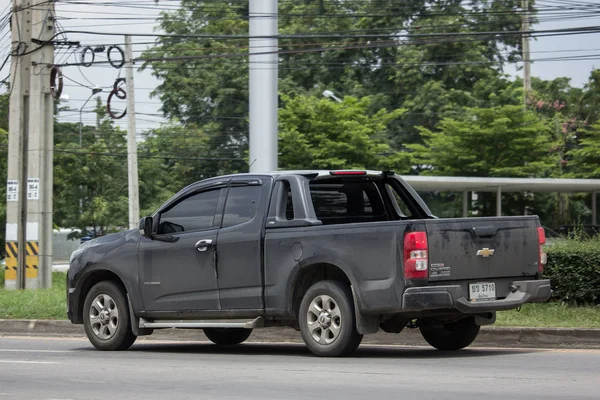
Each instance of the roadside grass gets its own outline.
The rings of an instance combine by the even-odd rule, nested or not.
[[[499,312],[497,314],[496,326],[543,327],[584,328],[600,328],[600,306],[582,306],[576,307],[554,302],[556,303],[544,303],[524,304],[519,312],[515,310]]]
[[[27,290],[13,290],[9,291],[4,289],[4,271],[0,271],[0,282],[3,286],[0,290],[0,319],[66,319],[66,273],[58,272],[53,273],[51,289]]]
[[[65,273],[59,272],[53,273],[53,289],[48,289],[17,291],[8,291],[3,289],[4,283],[4,271],[0,271],[0,319],[66,319],[66,280]],[[588,306],[575,307],[556,303],[546,303],[542,304],[525,304],[519,312],[515,310],[501,312],[497,314],[496,326],[503,326],[542,327],[593,328],[600,328],[600,307]]]

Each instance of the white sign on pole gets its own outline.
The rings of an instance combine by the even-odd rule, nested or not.
[[[19,190],[18,186],[19,188],[18,180],[8,180],[7,183],[7,201],[18,201]]]
[[[39,178],[28,178],[27,193],[27,199],[30,200],[39,200],[39,192],[40,182]]]

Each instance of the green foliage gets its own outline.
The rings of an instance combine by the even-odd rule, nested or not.
[[[141,210],[144,215],[149,215],[161,204],[177,191],[190,184],[208,177],[241,171],[247,168],[247,162],[244,154],[237,146],[233,145],[225,152],[221,149],[212,147],[211,143],[216,143],[216,137],[212,136],[219,127],[207,124],[201,129],[172,124],[146,132],[144,141],[139,144],[140,166],[140,192]]]
[[[405,143],[420,142],[417,125],[433,129],[442,117],[461,111],[462,107],[480,105],[470,92],[482,81],[490,83],[501,76],[501,61],[518,58],[520,39],[509,36],[498,36],[485,41],[461,40],[451,37],[446,40],[424,40],[421,35],[441,31],[460,34],[473,31],[514,31],[520,29],[519,0],[495,0],[451,1],[434,3],[423,1],[400,2],[396,0],[355,1],[313,0],[279,2],[278,30],[281,35],[302,35],[369,31],[369,37],[322,37],[282,38],[279,43],[283,51],[279,58],[279,91],[285,95],[299,95],[332,90],[341,96],[372,97],[369,113],[373,115],[383,108],[388,110],[405,109],[406,113],[388,128],[389,140],[397,151]],[[149,60],[143,65],[162,81],[153,94],[162,100],[164,115],[188,128],[204,130],[206,124],[212,125],[215,132],[208,137],[208,148],[221,153],[246,151],[248,126],[248,82],[247,39],[222,39],[209,37],[201,40],[181,37],[176,35],[244,35],[248,34],[248,3],[183,0],[178,10],[163,13],[159,23],[160,29],[170,35],[158,38],[154,46],[144,54]],[[389,35],[407,31],[409,37],[391,43]],[[215,172],[224,168],[222,160],[213,160],[208,169]],[[204,56],[224,54],[245,56],[208,58]]]
[[[600,236],[590,239],[575,238],[562,240],[550,246],[546,246],[546,251],[548,255],[548,263],[544,271],[544,276],[551,279],[554,299],[573,304],[600,304]]]
[[[519,31],[521,0],[453,0],[440,2],[383,0],[359,1],[309,0],[279,2],[279,33],[304,37],[279,39],[280,135],[280,168],[382,168],[404,173],[468,176],[569,177],[600,178],[600,70],[593,71],[585,88],[573,88],[566,77],[549,81],[533,78],[533,92],[524,113],[522,81],[504,76],[502,62],[520,60],[521,40],[516,35],[499,35],[481,40],[464,40],[463,33],[490,31]],[[157,29],[165,32],[143,56],[150,59],[143,64],[161,81],[153,94],[162,101],[162,110],[170,123],[146,133],[139,146],[140,206],[143,214],[148,214],[185,185],[214,175],[248,171],[248,67],[248,39],[221,38],[217,35],[248,35],[248,1],[182,0],[177,10],[162,13]],[[55,225],[104,233],[127,226],[127,173],[125,133],[113,127],[102,108],[98,108],[99,127],[83,126],[83,145],[79,145],[79,124],[55,123]],[[553,226],[591,215],[583,196],[507,194],[503,196],[505,214],[537,213],[547,225]],[[425,195],[439,216],[460,216],[462,194],[434,193]],[[495,194],[479,193],[477,216],[495,213]],[[0,177],[6,176],[6,135],[0,134]],[[6,95],[0,96],[0,129],[7,129],[8,103]],[[344,99],[341,105],[320,96],[325,88]],[[5,202],[0,200],[0,226],[4,225]],[[433,38],[427,34],[441,32],[448,35]],[[225,54],[243,57],[205,57]],[[389,34],[402,34],[392,42]],[[185,35],[209,35],[201,39]],[[328,39],[320,34],[337,34]],[[6,186],[0,185],[1,198]]]
[[[54,222],[56,226],[79,229],[81,233],[73,236],[82,236],[89,232],[102,235],[127,226],[128,204],[128,186],[125,132],[115,127],[103,108],[98,107],[98,127],[85,127],[82,131],[82,147],[79,146],[79,124],[55,124],[54,208]]]
[[[163,61],[164,58],[236,53],[247,48],[247,40],[187,39],[175,36],[162,36],[157,39],[156,45],[143,56],[159,60],[146,62],[142,68],[151,68],[153,75],[162,81],[153,93],[162,100],[162,111],[170,119],[178,122],[187,129],[205,131],[210,130],[211,135],[202,136],[202,145],[221,157],[213,157],[212,163],[204,163],[200,171],[216,173],[220,171],[235,172],[247,170],[247,166],[238,162],[234,165],[220,158],[232,158],[231,152],[239,153],[247,149],[248,77],[248,64],[241,58],[227,58]],[[193,34],[206,35],[248,35],[248,21],[242,17],[248,14],[248,4],[243,2],[203,2],[183,0],[178,11],[163,13],[160,19],[160,28],[168,34],[181,35]],[[196,153],[195,157],[206,157],[201,153]],[[188,144],[193,138],[189,135],[186,139]],[[165,135],[165,128],[159,134]]]
[[[573,168],[576,176],[583,178],[600,178],[600,121],[596,124],[588,127],[580,132],[581,137],[579,141],[579,148],[572,151],[573,159]]]
[[[457,118],[446,118],[439,123],[435,131],[424,128],[420,128],[424,143],[406,146],[413,151],[416,164],[424,166],[430,174],[450,176],[505,177],[530,177],[543,175],[549,164],[545,158],[550,141],[545,133],[545,127],[533,112],[524,111],[522,106],[507,105],[487,108],[470,108],[465,110],[464,116]]]
[[[280,164],[283,169],[320,169],[377,168],[384,164],[391,164],[397,161],[394,156],[398,157],[383,140],[388,125],[402,114],[401,110],[390,112],[382,110],[370,116],[368,111],[371,106],[372,98],[358,99],[348,96],[340,103],[320,97],[300,95],[295,97],[282,96],[285,106],[280,112]],[[408,169],[405,165],[397,166],[403,170]]]
[[[448,176],[497,177],[546,177],[554,167],[553,160],[547,149],[551,148],[552,139],[544,122],[532,111],[525,111],[522,104],[516,105],[494,105],[484,108],[465,108],[461,117],[446,117],[432,130],[422,127],[420,129],[423,144],[411,144],[406,146],[412,153],[413,163],[424,174]],[[540,211],[539,205],[534,197],[509,193],[503,195],[503,212],[508,215],[521,215],[527,211]],[[495,193],[478,193],[478,199],[474,206],[470,207],[472,213],[477,216],[496,215]],[[459,216],[463,196],[445,196],[453,202],[445,207],[444,216]],[[454,215],[445,212],[454,210]]]

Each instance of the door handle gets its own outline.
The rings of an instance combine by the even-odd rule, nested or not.
[[[209,246],[212,246],[213,240],[211,239],[200,239],[195,245],[196,249],[199,251],[203,252],[207,250]]]

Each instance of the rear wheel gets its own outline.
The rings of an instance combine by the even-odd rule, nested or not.
[[[131,329],[131,323],[128,306],[123,291],[115,282],[109,281],[103,281],[92,287],[88,293],[84,304],[83,315],[84,326],[87,337],[94,347],[100,350],[124,350],[129,348],[135,341],[137,337],[133,333]]]
[[[239,344],[243,342],[248,339],[252,332],[252,329],[236,328],[203,328],[204,332],[208,339],[212,342],[218,345],[223,346],[231,346]]]
[[[420,321],[419,327],[422,335],[429,344],[439,350],[447,350],[445,351],[458,350],[467,347],[475,340],[480,330],[480,326],[476,325],[473,316],[456,321],[443,324],[436,324],[429,321]]]
[[[355,312],[350,289],[345,285],[336,281],[322,281],[316,283],[308,289],[301,303],[299,313],[299,323],[302,336],[305,343],[312,353],[318,356],[326,356],[331,357],[348,355],[357,349],[363,337],[356,331]]]

